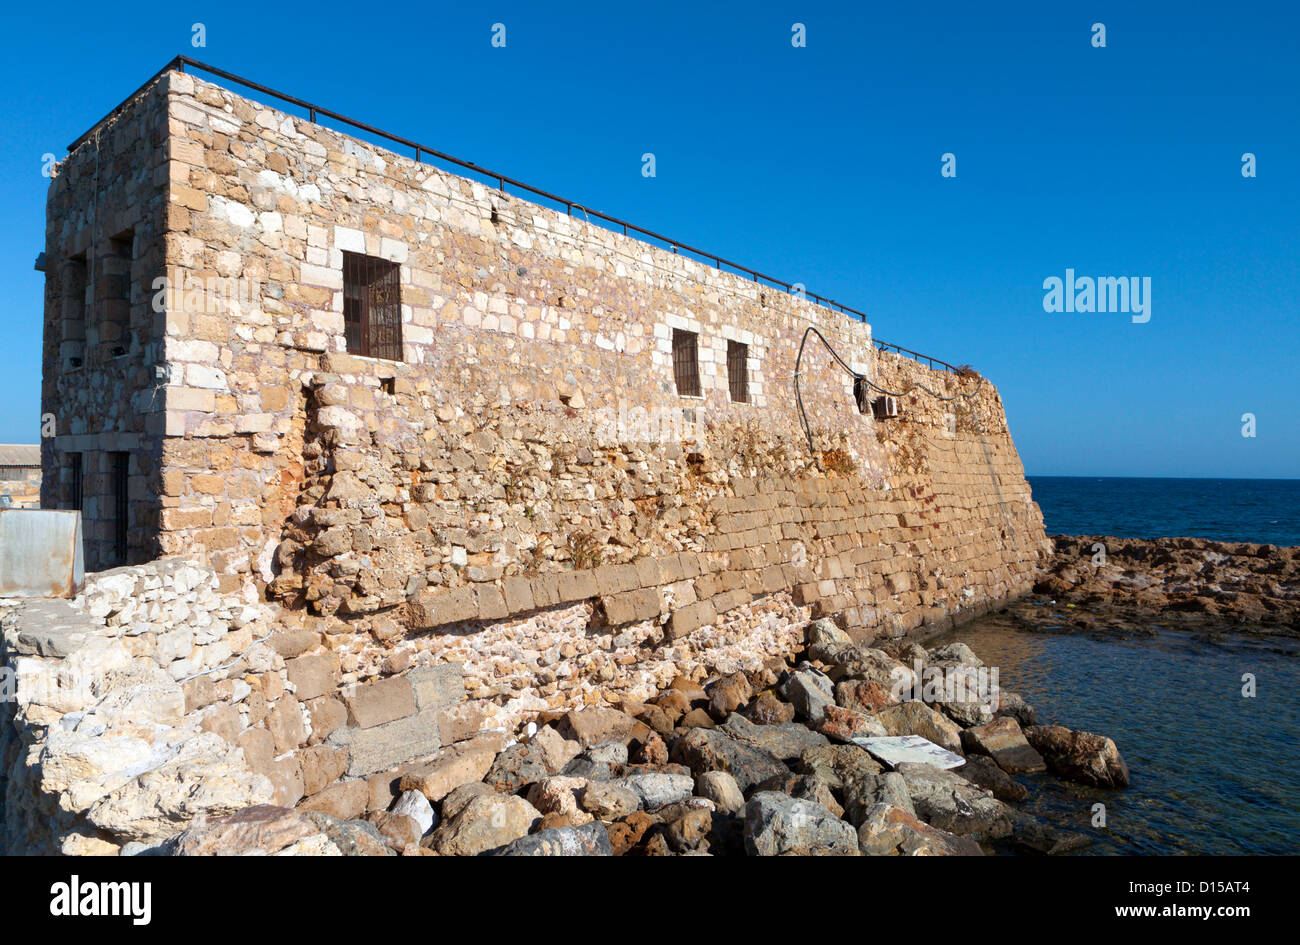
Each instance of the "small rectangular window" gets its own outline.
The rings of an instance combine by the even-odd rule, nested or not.
[[[129,521],[129,452],[111,452],[110,457],[110,492],[109,499],[112,511],[112,547],[113,561],[115,565],[127,564]]]
[[[730,397],[731,401],[739,403],[749,403],[748,368],[748,345],[734,341],[728,339],[727,348],[727,363]]]
[[[701,396],[701,389],[698,356],[698,337],[696,333],[673,328],[672,342],[674,375],[676,390],[679,396]]]
[[[344,310],[346,349],[349,353],[397,361],[402,360],[400,284],[400,268],[397,263],[356,253],[344,252]]]
[[[81,453],[69,453],[67,458],[66,497],[65,508],[79,511],[83,510],[83,458]]]

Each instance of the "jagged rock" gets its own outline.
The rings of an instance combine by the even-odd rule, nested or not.
[[[781,700],[770,690],[764,690],[753,701],[744,713],[749,720],[760,725],[775,724],[792,722],[796,716],[794,706]]]
[[[1058,776],[1092,786],[1114,788],[1127,786],[1130,779],[1129,771],[1115,744],[1110,738],[1082,731],[1073,731],[1061,726],[1032,726],[1024,731],[1025,738],[1043,757],[1049,769]]]
[[[823,719],[827,705],[834,705],[833,692],[833,684],[828,676],[809,666],[803,666],[790,674],[782,688],[783,695],[794,707],[797,713],[814,724],[818,723]]]
[[[613,851],[608,833],[604,825],[597,821],[580,826],[572,826],[539,830],[536,834],[519,838],[500,848],[489,852],[490,856],[613,856]]]
[[[454,815],[448,816],[433,832],[425,842],[441,855],[475,855],[504,846],[514,840],[527,835],[542,815],[522,797],[493,794],[474,795]]]
[[[419,843],[423,833],[415,819],[405,814],[400,814],[388,811],[377,811],[368,815],[367,822],[371,823],[389,846],[397,851]]]
[[[743,792],[764,780],[787,771],[785,765],[772,753],[748,744],[717,730],[694,729],[677,741],[671,753],[674,759],[688,766],[697,777],[708,771],[724,771],[732,774]]]
[[[744,807],[744,796],[736,780],[730,773],[716,770],[703,772],[696,780],[696,790],[699,796],[712,801],[718,811],[731,814],[737,813]]]
[[[1006,690],[999,690],[998,697],[998,707],[994,715],[1014,718],[1023,729],[1038,723],[1036,711],[1019,694]]]
[[[583,825],[592,821],[592,815],[579,807],[579,800],[589,783],[585,779],[559,776],[551,776],[532,783],[526,795],[527,801],[543,814],[562,814],[573,827]]]
[[[617,741],[610,741],[591,746],[581,753],[578,757],[584,757],[597,764],[620,765],[626,765],[629,760],[629,753],[628,746],[625,742]]]
[[[723,732],[745,743],[768,752],[783,761],[793,761],[808,749],[828,744],[826,737],[799,723],[790,722],[758,725],[738,713],[734,713],[718,728]]]
[[[852,644],[850,636],[829,618],[821,618],[811,622],[808,626],[806,632],[806,641],[809,646],[821,643]]]
[[[805,751],[796,766],[796,772],[818,776],[835,790],[841,790],[854,781],[864,778],[872,778],[882,771],[881,765],[862,748],[855,745],[827,745]]]
[[[834,689],[835,701],[839,706],[868,714],[872,713],[879,709],[897,702],[888,688],[873,680],[857,679],[850,679],[836,683]]]
[[[174,853],[178,856],[273,854],[295,843],[322,832],[317,822],[306,813],[269,805],[247,807],[230,815],[197,822],[181,833],[174,841]]]
[[[879,710],[875,716],[883,725],[888,735],[918,735],[950,751],[960,754],[962,750],[959,726],[932,708],[919,701],[907,701]]]
[[[460,743],[441,751],[430,761],[422,764],[403,775],[399,786],[402,791],[417,790],[432,802],[440,800],[457,787],[463,784],[482,780],[488,773],[496,759],[499,743],[489,737]]]
[[[900,765],[898,770],[904,779],[915,810],[919,817],[934,826],[960,836],[971,836],[983,839],[994,839],[1009,836],[1011,832],[1010,810],[989,793],[951,772],[930,765],[907,762]]]
[[[1041,755],[1029,744],[1015,719],[1008,717],[999,717],[988,723],[966,729],[961,734],[962,743],[968,754],[988,755],[1008,774],[1026,773],[1038,773],[1046,770],[1046,765]]]
[[[756,792],[745,806],[744,842],[747,853],[758,856],[797,855],[857,855],[858,839],[853,827],[819,805],[807,800],[797,799],[775,792]]]
[[[957,836],[922,822],[909,810],[887,803],[879,803],[866,812],[857,835],[861,853],[872,856],[899,855],[909,856],[942,855],[976,856],[984,854],[978,844],[970,838]]]
[[[401,814],[411,817],[419,827],[420,836],[426,834],[436,825],[438,818],[429,800],[420,791],[406,791],[398,799],[391,809],[394,814]]]
[[[626,816],[639,808],[641,803],[640,796],[629,788],[610,782],[588,781],[581,795],[580,804],[583,810],[602,821],[613,821]]]
[[[794,798],[808,800],[825,808],[837,817],[843,818],[844,810],[828,784],[816,775],[788,773],[784,775],[771,778],[755,787],[755,792],[779,792]]]
[[[670,847],[678,854],[700,849],[704,844],[712,828],[712,812],[706,808],[690,808],[665,822],[663,835]]]
[[[832,704],[825,708],[824,717],[818,728],[823,735],[831,739],[842,742],[852,742],[857,739],[884,736],[889,734],[879,719],[872,715]]]
[[[708,711],[714,719],[721,721],[747,703],[753,695],[753,690],[747,677],[740,671],[716,680],[705,687],[705,692],[709,699]]]
[[[554,773],[550,768],[543,750],[531,741],[525,744],[517,744],[507,747],[495,757],[491,767],[483,780],[503,793],[515,793],[528,784]]]
[[[856,826],[861,826],[876,805],[885,804],[899,808],[914,816],[915,810],[904,777],[897,772],[889,772],[878,775],[865,777],[849,782],[843,789],[845,819]]]
[[[933,663],[945,662],[976,667],[981,667],[985,665],[969,646],[962,642],[952,642],[929,652],[929,661]]]
[[[694,793],[694,779],[688,775],[659,773],[640,773],[618,779],[612,783],[631,791],[638,797],[643,807],[650,810],[683,800]]]
[[[565,715],[560,724],[560,734],[576,741],[584,748],[613,740],[627,741],[641,724],[633,717],[615,709],[600,707],[590,707],[571,711]]]
[[[1007,802],[1018,802],[1028,798],[1029,790],[1016,781],[990,758],[983,755],[971,755],[961,767],[952,769],[956,774],[973,784],[989,791],[1000,800]]]

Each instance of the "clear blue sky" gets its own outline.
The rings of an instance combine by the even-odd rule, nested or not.
[[[1300,58],[1295,4],[996,3],[474,4],[311,4],[7,5],[0,27],[5,146],[0,155],[0,264],[8,290],[0,303],[6,334],[0,382],[0,442],[35,441],[38,434],[42,276],[31,268],[44,234],[43,152],[57,153],[179,51],[692,243],[867,311],[877,337],[980,369],[999,386],[1029,474],[1300,477]],[[1045,313],[1043,280],[1070,267],[1082,275],[1148,276],[1152,281],[1151,321],[1134,325],[1127,314]],[[1241,154],[1257,155],[1258,178],[1242,178]],[[642,153],[657,155],[657,178],[640,175]],[[1092,48],[1091,24],[1105,23],[1107,48]],[[956,179],[939,175],[944,152],[956,154]],[[790,45],[794,22],[806,23],[807,48]],[[206,25],[206,49],[189,45],[195,21]],[[506,24],[506,48],[489,43],[494,22]],[[1241,416],[1256,415],[1257,437],[1243,438]]]

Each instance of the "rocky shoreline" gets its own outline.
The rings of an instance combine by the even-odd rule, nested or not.
[[[985,667],[965,644],[956,643],[928,652],[914,643],[898,643],[889,651],[856,644],[828,618],[810,623],[803,652],[761,669],[697,682],[681,678],[647,703],[584,708],[540,717],[517,744],[491,743],[491,733],[397,772],[391,809],[362,816],[365,800],[343,783],[317,797],[310,810],[263,806],[197,824],[151,852],[160,854],[563,855],[973,855],[1005,851],[1063,854],[1086,845],[1087,837],[1059,830],[1016,809],[1033,777],[1059,777],[1098,787],[1124,787],[1129,772],[1113,741],[1102,736],[1039,723],[1033,709],[1013,693],[993,689],[970,699]],[[953,769],[914,760],[883,761],[897,737],[914,735],[951,754]],[[933,699],[900,701],[905,688],[922,682]]]
[[[1153,635],[1163,628],[1300,638],[1300,547],[1215,541],[1196,538],[1131,539],[1108,536],[1051,536],[1055,550],[1046,570],[1035,583],[1033,596],[1010,605],[1004,612],[1023,630],[1058,632],[1090,632],[1125,635]]]

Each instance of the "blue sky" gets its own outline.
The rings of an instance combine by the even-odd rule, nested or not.
[[[1030,474],[1300,477],[1300,130],[1299,14],[1291,4],[1100,3],[952,4],[769,3],[687,4],[524,3],[375,5],[370,21],[353,6],[323,1],[312,5],[181,4],[10,6],[0,18],[0,65],[6,146],[0,154],[0,267],[9,289],[0,304],[7,340],[0,380],[0,442],[33,442],[38,436],[42,277],[31,266],[44,241],[42,154],[62,149],[174,55],[181,52],[681,239],[867,311],[877,337],[981,370],[1000,387],[1019,450]],[[1150,277],[1151,320],[1138,325],[1123,313],[1046,313],[1042,281],[1071,267],[1080,275]],[[1242,152],[1256,154],[1258,177],[1242,178]],[[640,157],[656,154],[657,178],[642,178]],[[956,155],[956,178],[939,174],[945,152]],[[206,26],[206,48],[190,47],[195,22]],[[807,47],[790,45],[795,22],[806,25]],[[1106,24],[1106,48],[1090,44],[1095,22]],[[489,42],[496,22],[506,24],[505,49]],[[1256,437],[1241,436],[1244,413],[1256,416]]]

